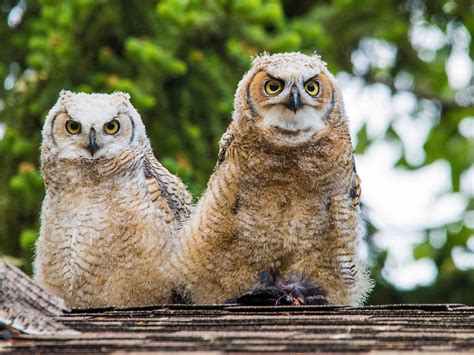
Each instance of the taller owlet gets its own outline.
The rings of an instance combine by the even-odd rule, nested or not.
[[[40,235],[38,240],[34,265],[35,279],[48,290],[64,299],[69,307],[84,307],[114,305],[120,306],[152,304],[170,301],[171,291],[168,268],[168,258],[174,242],[175,230],[189,212],[191,197],[183,183],[163,167],[154,156],[141,119],[129,100],[129,96],[123,93],[105,94],[88,94],[63,91],[59,99],[47,116],[42,133],[41,166],[46,188],[46,195],[42,206]]]
[[[357,240],[362,227],[359,203],[360,185],[355,166],[349,129],[341,94],[336,81],[318,55],[307,56],[297,52],[258,56],[253,60],[252,67],[239,83],[235,97],[232,123],[221,140],[218,161],[207,188],[185,228],[174,264],[183,276],[184,293],[195,303],[218,303],[241,296],[254,296],[257,304],[259,295],[275,296],[275,304],[280,298],[292,296],[295,303],[322,303],[359,305],[363,303],[372,285],[366,269],[357,256]]]

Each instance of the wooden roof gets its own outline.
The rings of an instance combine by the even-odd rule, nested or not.
[[[474,307],[454,304],[435,305],[399,305],[371,306],[359,308],[328,306],[294,306],[260,307],[216,305],[205,306],[187,305],[176,305],[135,308],[112,308],[75,310],[54,319],[81,333],[67,335],[59,334],[37,336],[14,333],[12,339],[0,341],[0,351],[72,352],[157,351],[277,352],[386,351],[474,351]]]

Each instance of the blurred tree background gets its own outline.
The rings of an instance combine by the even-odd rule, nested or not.
[[[430,285],[409,290],[399,290],[382,273],[390,252],[373,244],[371,237],[378,231],[369,220],[368,255],[377,284],[369,303],[426,302],[459,302],[472,304],[474,299],[474,272],[472,267],[458,268],[453,259],[454,250],[474,259],[473,219],[474,139],[473,81],[459,89],[450,84],[446,69],[449,58],[460,51],[467,52],[472,69],[473,48],[470,41],[474,26],[473,5],[471,1],[428,1],[416,0],[394,1],[356,0],[320,1],[290,0],[41,0],[0,0],[0,173],[0,253],[29,272],[39,224],[39,211],[44,190],[38,162],[41,126],[47,113],[56,100],[61,89],[90,92],[126,91],[131,94],[133,103],[143,117],[156,154],[164,165],[183,179],[197,198],[202,191],[216,160],[219,139],[229,122],[235,87],[250,63],[250,57],[264,50],[269,52],[296,51],[321,53],[333,73],[346,73],[346,77],[357,78],[366,86],[377,84],[388,88],[390,94],[411,93],[416,100],[411,119],[417,121],[417,114],[427,105],[431,106],[432,125],[425,136],[423,157],[414,162],[403,147],[403,140],[394,120],[387,125],[382,138],[402,146],[402,153],[395,165],[396,169],[416,170],[440,160],[449,163],[451,178],[450,193],[460,193],[466,202],[463,213],[448,224],[430,227],[423,231],[423,238],[411,251],[415,259],[430,258],[436,265],[437,273]],[[363,124],[355,137],[357,154],[363,155],[375,141]],[[378,48],[388,48],[394,59],[381,64]],[[442,38],[438,45],[428,46],[434,34]],[[470,193],[462,190],[462,179],[472,186]]]

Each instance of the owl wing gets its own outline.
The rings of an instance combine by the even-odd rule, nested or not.
[[[157,207],[166,212],[171,218],[170,220],[176,218],[181,221],[190,214],[192,199],[191,195],[184,184],[179,178],[172,174],[164,167],[163,167],[155,157],[151,150],[145,154],[145,176],[151,198]]]
[[[65,305],[62,299],[49,293],[21,271],[4,260],[0,258],[0,323],[10,329],[29,334],[47,334],[52,333],[59,334],[73,334],[77,332],[56,321],[53,317],[61,315],[68,310]]]
[[[228,149],[234,139],[234,137],[229,128],[223,135],[220,140],[218,158],[213,172],[217,170],[222,163],[224,162],[226,155]]]

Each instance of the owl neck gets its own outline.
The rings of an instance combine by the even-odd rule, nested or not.
[[[144,168],[142,160],[135,156],[130,155],[128,158],[120,157],[120,159],[115,159],[100,161],[76,161],[52,159],[43,161],[42,166],[43,175],[45,182],[46,188],[49,192],[54,193],[58,191],[62,194],[67,193],[73,193],[79,188],[89,188],[106,190],[112,193],[124,188],[126,186],[130,187],[130,182],[135,180],[142,181],[144,186]],[[134,185],[138,188],[140,184]]]
[[[238,175],[248,180],[259,181],[265,184],[281,184],[289,186],[296,182],[300,184],[307,184],[312,188],[322,184],[335,184],[337,179],[330,179],[335,176],[347,176],[351,173],[352,165],[352,147],[348,129],[342,127],[338,129],[332,129],[321,132],[302,144],[289,146],[282,145],[273,137],[268,137],[255,130],[243,130],[234,132],[234,141],[231,146],[232,152],[227,156],[232,157],[228,163],[237,167],[242,173]]]
[[[334,149],[339,150],[348,150],[352,151],[352,146],[350,134],[347,124],[345,120],[340,120],[331,123],[321,130],[304,132],[292,132],[281,130],[277,128],[270,128],[262,126],[248,120],[243,120],[239,122],[233,122],[232,132],[235,140],[235,146],[240,148],[243,153],[261,154],[265,155],[269,158],[281,158],[297,160],[301,158],[329,159],[331,154],[335,153]]]

